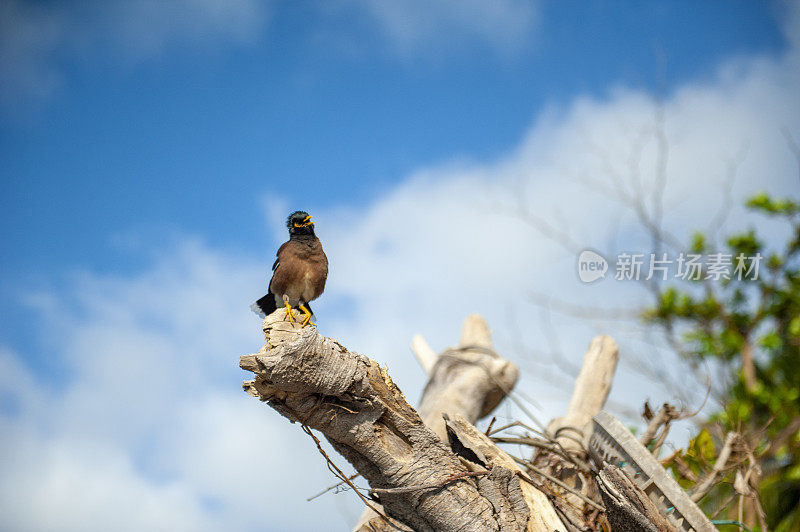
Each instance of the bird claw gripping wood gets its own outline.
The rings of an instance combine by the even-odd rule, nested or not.
[[[301,327],[305,327],[308,323],[315,325],[314,323],[310,321],[312,314],[308,308],[304,305],[300,304],[299,307],[304,313],[304,318],[302,322]]]
[[[288,316],[290,323],[294,324],[294,321],[292,313],[292,308],[288,301],[285,301],[285,306],[286,308],[284,316],[284,321]]]

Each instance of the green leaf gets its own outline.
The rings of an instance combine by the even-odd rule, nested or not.
[[[692,441],[691,446],[695,452],[695,456],[703,459],[707,463],[712,463],[716,456],[714,441],[708,430],[704,428],[700,432]]]
[[[690,248],[692,252],[697,253],[703,253],[706,249],[706,238],[704,234],[699,232],[695,232],[692,237]]]

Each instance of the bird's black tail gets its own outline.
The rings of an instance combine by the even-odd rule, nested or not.
[[[253,312],[257,314],[263,319],[277,309],[275,297],[272,293],[269,293],[264,296],[252,304],[250,308]]]

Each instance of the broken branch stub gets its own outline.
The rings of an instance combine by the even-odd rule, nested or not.
[[[575,382],[573,392],[566,414],[561,418],[552,419],[547,431],[557,436],[556,438],[565,449],[576,450],[581,449],[591,429],[592,417],[601,411],[610,392],[617,364],[619,351],[616,343],[609,335],[598,335],[592,341],[584,357],[580,372]]]
[[[380,500],[387,514],[417,531],[445,531],[524,530],[529,514],[517,502],[522,499],[521,488],[499,469],[483,476],[465,476],[469,469],[422,420],[384,370],[374,361],[362,355],[349,351],[333,339],[322,337],[312,325],[302,328],[282,320],[282,309],[267,317],[262,324],[267,342],[257,354],[240,356],[240,367],[254,373],[255,379],[244,382],[244,390],[268,404],[284,416],[321,432],[338,452],[348,460],[373,488],[388,490],[435,484],[442,487],[433,489],[383,491]]]
[[[461,337],[458,347],[448,349],[439,354],[428,372],[429,377],[419,404],[419,412],[424,421],[444,442],[447,438],[443,414],[453,417],[460,415],[473,424],[493,411],[513,388],[519,376],[519,370],[513,363],[502,358],[493,350],[490,331],[486,322],[481,316],[474,314],[467,317],[463,325]],[[412,343],[416,353],[425,342],[421,338]]]

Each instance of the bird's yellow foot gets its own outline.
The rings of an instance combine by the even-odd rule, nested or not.
[[[310,321],[310,319],[312,315],[308,308],[301,304],[299,307],[304,313],[304,318],[301,327],[305,327]],[[314,325],[316,324],[312,323],[310,324]]]
[[[285,300],[285,305],[286,309],[284,317],[284,319],[288,316],[289,320],[291,324],[294,324],[292,312],[292,308],[289,302]]]

